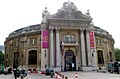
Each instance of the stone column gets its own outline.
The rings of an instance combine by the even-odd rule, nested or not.
[[[53,29],[50,29],[50,67],[54,67],[54,48],[53,47],[54,43],[53,40],[54,42],[53,38],[54,40],[53,35]]]
[[[91,60],[92,62],[91,58],[92,60],[91,56],[92,58],[90,47],[90,39],[89,34],[89,30],[87,30],[86,33],[86,40],[87,46],[87,50],[88,62],[88,66],[91,66],[92,64],[92,63]]]
[[[86,60],[85,47],[85,41],[84,34],[84,30],[80,30],[81,43],[81,48],[82,60],[82,66],[86,66]]]
[[[57,62],[56,60],[57,66],[58,67],[60,68],[61,66],[61,57],[60,48],[60,44],[59,33],[59,29],[57,27],[56,32],[56,58]]]

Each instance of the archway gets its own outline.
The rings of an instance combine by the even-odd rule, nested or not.
[[[112,63],[112,52],[109,52],[110,63],[111,61]]]
[[[98,64],[104,64],[104,62],[103,51],[99,50],[97,51],[98,55]]]
[[[37,50],[33,50],[29,51],[29,57],[28,64],[31,65],[36,65],[37,63]]]
[[[65,71],[75,71],[76,69],[76,58],[74,52],[71,50],[67,50],[65,53]]]
[[[19,52],[14,52],[14,59],[13,64],[13,68],[17,68],[19,65]]]

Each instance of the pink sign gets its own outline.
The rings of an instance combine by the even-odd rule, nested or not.
[[[42,33],[42,48],[49,48],[49,31],[47,30],[43,30]]]
[[[94,32],[89,32],[90,42],[90,48],[94,48]]]

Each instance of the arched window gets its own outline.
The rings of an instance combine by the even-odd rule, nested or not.
[[[70,43],[71,41],[71,36],[69,35],[65,36],[67,37],[67,42]]]

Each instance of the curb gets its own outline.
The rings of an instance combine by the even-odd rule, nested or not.
[[[26,77],[22,78],[25,79],[29,79]],[[21,77],[20,77],[16,79],[21,79]]]

